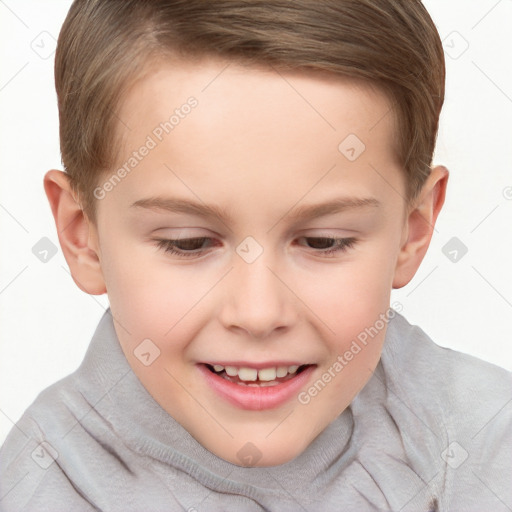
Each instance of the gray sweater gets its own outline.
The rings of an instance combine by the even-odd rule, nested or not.
[[[346,410],[321,433],[302,454],[284,465],[269,467],[238,467],[209,452],[153,400],[128,365],[117,339],[109,309],[100,321],[80,368],[42,392],[11,431],[0,451],[0,511],[72,512],[77,511],[237,511],[322,512],[386,510],[397,511],[503,512],[512,510],[512,374],[496,366],[455,351],[437,346],[424,332],[397,313],[388,326],[383,352],[375,373]]]

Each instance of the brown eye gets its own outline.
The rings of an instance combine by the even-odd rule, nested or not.
[[[305,240],[308,240],[308,245],[313,248],[316,249],[327,249],[331,247],[332,247],[332,243],[336,240],[333,238],[309,237]]]
[[[206,250],[205,242],[211,240],[209,237],[201,237],[199,238],[169,239],[156,239],[158,248],[163,250],[168,253],[186,257],[191,257],[200,255]]]
[[[302,237],[302,239],[307,241],[307,246],[313,249],[317,252],[323,255],[328,255],[343,252],[354,246],[357,241],[357,238],[342,238],[320,237]]]

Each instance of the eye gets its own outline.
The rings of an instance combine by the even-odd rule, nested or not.
[[[164,250],[167,253],[185,257],[192,257],[200,255],[205,252],[204,243],[213,239],[206,237],[201,237],[199,238],[168,239],[157,239],[157,247]]]
[[[209,243],[214,239],[207,237],[199,237],[195,238],[171,239],[156,239],[158,249],[163,249],[166,253],[187,258],[201,256],[213,244]],[[356,243],[357,239],[353,237],[347,238],[319,237],[302,237],[298,240],[305,240],[310,248],[314,249],[318,254],[328,256],[337,253],[342,253],[353,247]]]
[[[331,255],[337,253],[345,252],[357,243],[357,239],[353,237],[345,238],[323,237],[302,237],[301,239],[308,241],[308,246],[314,249],[319,249],[314,252],[318,252],[322,255]]]

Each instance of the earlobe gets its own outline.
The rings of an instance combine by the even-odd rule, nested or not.
[[[396,289],[405,286],[413,278],[425,255],[430,243],[437,218],[444,203],[449,172],[443,165],[433,168],[408,216],[404,227],[405,239],[402,244],[398,257],[392,286]]]
[[[68,176],[64,172],[56,170],[49,170],[44,177],[44,187],[55,221],[60,244],[74,281],[81,290],[89,294],[98,295],[106,293],[106,288],[98,254],[98,247],[92,245],[90,235],[95,235],[95,227],[85,216],[71,188]]]

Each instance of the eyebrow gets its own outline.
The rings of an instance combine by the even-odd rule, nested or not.
[[[213,205],[191,201],[186,199],[173,198],[169,197],[151,197],[135,201],[130,207],[141,208],[157,211],[163,211],[195,215],[207,218],[210,217],[216,218],[224,222],[230,222],[231,216],[226,209]],[[302,221],[316,218],[349,210],[359,209],[371,207],[376,208],[380,207],[381,203],[376,199],[371,197],[366,198],[342,197],[324,203],[311,205],[305,205],[295,209],[284,215],[282,218],[286,217],[293,221]]]

